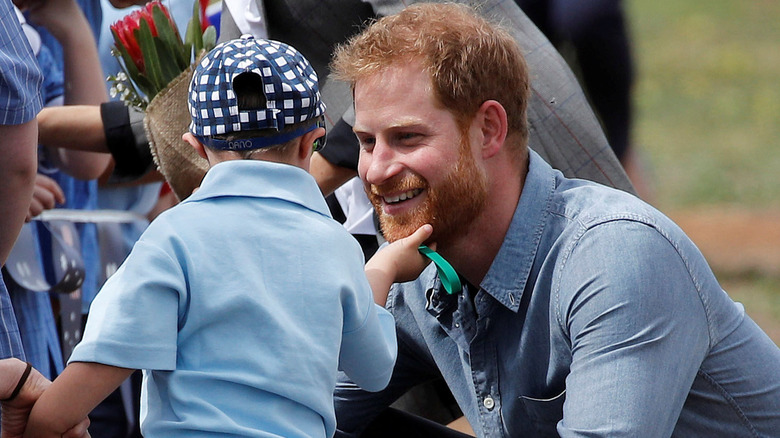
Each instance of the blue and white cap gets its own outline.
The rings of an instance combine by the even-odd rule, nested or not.
[[[283,143],[315,129],[316,125],[276,136],[258,138],[253,141],[228,141],[211,138],[215,136],[245,131],[271,129],[282,131],[286,126],[316,119],[324,114],[325,108],[319,92],[317,75],[307,60],[295,48],[280,42],[255,38],[245,35],[240,38],[219,44],[202,59],[196,69],[190,84],[188,104],[192,121],[188,130],[205,144],[216,149],[235,150],[247,150]],[[256,73],[262,80],[267,107],[263,109],[239,110],[237,98],[233,90],[233,80],[242,73]]]

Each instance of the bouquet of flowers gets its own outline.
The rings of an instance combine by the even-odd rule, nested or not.
[[[187,131],[190,119],[187,103],[188,86],[197,61],[204,52],[212,49],[216,41],[216,29],[209,25],[205,10],[210,0],[195,0],[192,17],[188,24],[184,42],[180,36],[168,10],[159,0],[155,0],[113,24],[111,28],[115,42],[114,53],[123,69],[116,75],[108,78],[112,83],[111,97],[118,95],[126,104],[144,111],[144,128],[155,163],[177,197],[184,200],[199,185],[209,165],[181,137]]]
[[[155,0],[146,4],[142,9],[137,10],[110,26],[115,44],[112,53],[118,58],[121,68],[121,72],[107,79],[112,82],[111,97],[119,96],[125,103],[144,110],[152,99],[178,76],[190,66],[193,60],[202,51],[207,51],[214,47],[216,39],[216,32],[214,26],[210,26],[205,11],[209,0],[196,0],[193,7],[193,15],[188,24],[184,42],[168,10],[159,0]]]

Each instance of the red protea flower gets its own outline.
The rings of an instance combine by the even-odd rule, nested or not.
[[[194,53],[204,49],[213,47],[216,39],[213,27],[209,27],[209,32],[201,32],[200,8],[204,3],[200,0],[194,4],[193,16],[188,27],[187,42],[183,42],[176,26],[168,10],[159,0],[154,0],[110,26],[115,41],[115,54],[119,59],[123,72],[129,80],[126,84],[124,79],[111,78],[117,85],[117,89],[130,90],[133,95],[129,98],[143,109],[145,104],[190,65]],[[195,30],[190,36],[190,26]]]
[[[126,16],[112,25],[110,27],[115,37],[115,43],[122,46],[129,54],[135,66],[140,72],[145,72],[142,53],[136,37],[134,33],[140,26],[141,15],[140,10],[132,13]]]

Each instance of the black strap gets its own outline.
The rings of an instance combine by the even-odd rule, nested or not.
[[[17,397],[26,381],[32,369],[32,365],[28,362],[26,362],[26,367],[17,384],[11,395],[7,398],[0,400],[3,402],[7,402],[12,400]]]

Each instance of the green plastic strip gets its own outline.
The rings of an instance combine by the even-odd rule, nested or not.
[[[442,256],[425,245],[421,245],[418,249],[422,254],[434,262],[437,268],[439,276],[445,289],[448,294],[456,293],[461,291],[462,285],[459,277],[457,273],[450,263],[445,260]]]

